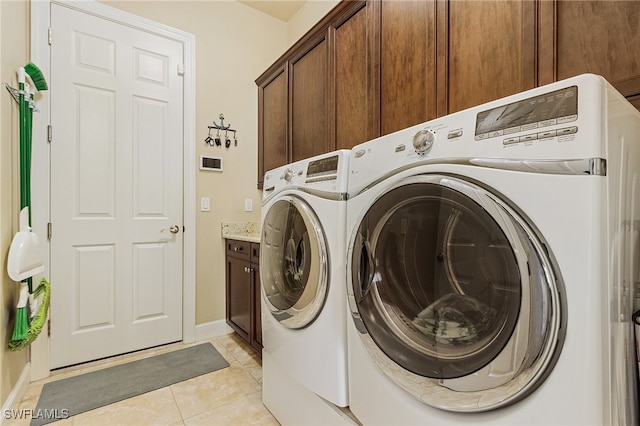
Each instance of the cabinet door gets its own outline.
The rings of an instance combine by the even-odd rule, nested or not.
[[[287,163],[287,124],[288,106],[286,67],[283,66],[271,75],[269,79],[259,84],[258,95],[259,104],[258,109],[259,114],[258,133],[258,187],[262,185],[265,173]]]
[[[640,96],[640,3],[636,1],[551,1],[541,2],[540,9],[541,18],[540,35],[540,85],[584,73],[595,73],[603,76],[627,97]]]
[[[371,47],[367,36],[369,24],[366,2],[358,3],[359,9],[345,20],[337,25],[334,30],[334,50],[335,65],[334,88],[335,145],[336,149],[349,149],[358,144],[378,136],[378,132],[374,129],[380,125],[375,122],[377,104],[372,104],[375,94],[370,92],[372,88],[370,66]]]
[[[328,57],[326,33],[320,33],[320,40],[315,39],[310,41],[311,49],[303,50],[305,53],[291,61],[290,70],[291,109],[290,113],[291,121],[291,158],[293,162],[323,153],[331,151],[329,141],[328,98],[330,94],[328,90]]]
[[[379,65],[380,79],[380,133],[384,135],[435,118],[436,93],[435,54],[435,1],[423,1],[380,1]]]
[[[240,336],[248,342],[250,341],[251,319],[252,295],[252,291],[250,269],[250,262],[233,257],[227,256],[227,269],[226,273],[227,285],[227,295],[226,299],[227,307],[227,322]]]
[[[536,3],[530,0],[504,1],[499,0],[438,2],[438,117],[535,87],[535,79]]]

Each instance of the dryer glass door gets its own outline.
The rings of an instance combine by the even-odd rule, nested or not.
[[[449,391],[482,391],[507,385],[541,358],[549,359],[549,347],[556,347],[560,313],[556,281],[551,274],[551,263],[534,233],[521,218],[495,195],[476,185],[458,178],[440,175],[426,175],[405,180],[382,195],[368,209],[352,238],[351,289],[357,308],[354,314],[372,347],[393,362],[384,371],[393,378],[415,385],[422,378],[433,379],[428,390],[424,388],[409,391],[437,399],[438,392],[446,393],[440,401],[456,404],[459,399]],[[523,390],[515,385],[500,396],[504,401],[506,393]],[[545,375],[538,370],[534,375],[536,380]],[[407,379],[407,372],[415,375],[418,379]],[[525,379],[520,385],[530,388]]]
[[[309,205],[300,198],[292,196],[284,196],[277,200],[268,210],[263,221],[260,258],[261,262],[260,268],[263,297],[272,315],[285,327],[295,329],[306,327],[319,315],[326,298],[329,262],[325,237],[317,217]]]

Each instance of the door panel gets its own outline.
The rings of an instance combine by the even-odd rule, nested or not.
[[[176,73],[183,56],[181,43],[58,5],[52,5],[51,20],[55,40],[51,48],[51,120],[55,135],[51,147],[51,281],[56,283],[52,301],[51,367],[55,368],[180,340],[182,335],[182,234],[168,231],[172,224],[182,229],[183,79]]]

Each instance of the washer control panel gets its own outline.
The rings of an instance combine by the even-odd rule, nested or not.
[[[578,127],[570,124],[578,119],[578,87],[574,85],[569,87],[479,112],[476,116],[475,134],[474,139],[480,141],[495,138],[503,138],[503,145],[509,145],[522,142],[527,142],[577,133]],[[561,128],[551,128],[561,124]],[[523,135],[515,135],[523,132],[527,133]]]

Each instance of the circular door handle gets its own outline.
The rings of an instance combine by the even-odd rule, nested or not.
[[[167,229],[162,229],[161,232],[168,231],[174,234],[178,233],[180,229],[181,228],[177,225],[172,225]]]

